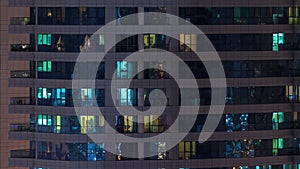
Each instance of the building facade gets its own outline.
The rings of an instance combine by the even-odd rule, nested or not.
[[[9,34],[8,31],[9,21],[10,17],[21,17],[28,14],[29,10],[27,8],[19,7],[12,9],[8,7],[8,1],[1,1],[0,4],[0,67],[0,106],[1,110],[0,117],[0,168],[5,169],[9,168],[8,160],[10,156],[10,151],[14,149],[28,149],[29,142],[25,142],[21,140],[9,140],[8,136],[10,129],[10,124],[19,123],[29,123],[29,115],[23,114],[9,114],[8,111],[11,97],[21,97],[30,94],[22,88],[9,88],[7,81],[10,77],[10,73],[11,67],[22,70],[29,69],[29,62],[17,61],[10,62],[8,56],[10,49],[10,44],[14,44],[19,43],[22,41],[26,44],[27,35],[17,34]]]
[[[23,8],[22,15],[9,17],[8,36],[21,37],[26,40],[19,42],[11,41],[8,59],[15,63],[21,62],[28,65],[21,70],[18,65],[11,68],[8,84],[11,90],[18,89],[22,91],[21,95],[11,96],[8,108],[10,115],[17,117],[24,116],[24,122],[11,122],[8,137],[11,141],[20,140],[28,144],[26,149],[17,147],[10,151],[9,166],[17,167],[56,169],[65,168],[108,168],[203,169],[213,168],[232,169],[300,169],[300,132],[299,128],[300,72],[299,51],[300,47],[299,20],[299,2],[290,0],[250,1],[224,1],[220,0],[188,1],[124,1],[118,0],[86,1],[8,0],[8,6],[12,9]],[[208,141],[200,144],[197,140],[205,122],[211,101],[211,88],[208,74],[202,62],[212,63],[217,61],[212,59],[201,61],[193,55],[194,51],[198,52],[202,34],[181,33],[177,35],[179,40],[160,34],[149,34],[128,35],[118,31],[113,40],[100,34],[92,35],[102,26],[116,19],[117,25],[137,27],[142,24],[159,25],[162,18],[137,18],[125,23],[117,19],[139,12],[158,12],[176,15],[197,26],[203,31],[219,53],[225,72],[227,84],[226,106],[216,131]],[[157,142],[135,143],[120,142],[115,145],[115,153],[106,152],[104,143],[92,141],[87,134],[98,134],[104,137],[109,130],[105,120],[119,133],[133,137],[149,137],[165,132],[173,123],[175,119],[179,118],[179,128],[173,132],[181,133],[185,126],[181,121],[189,121],[193,117],[188,114],[177,116],[180,107],[200,105],[198,116],[189,134],[174,147],[167,151],[168,142]],[[102,63],[98,65],[92,58],[84,63],[82,71],[87,80],[95,78],[95,91],[89,86],[73,89],[74,69],[79,52],[107,52],[107,44],[118,39],[123,39],[110,49]],[[182,62],[172,62],[163,58],[159,61],[130,62],[123,59],[133,53],[150,48],[157,48],[169,51],[179,56],[188,65],[194,77],[188,76]],[[122,115],[115,107],[125,108],[133,106],[145,111],[151,106],[162,106],[163,99],[153,93],[155,100],[151,100],[150,93],[159,88],[166,96],[166,109],[162,115],[134,115],[129,111]],[[200,100],[187,85],[182,88],[188,95],[180,100],[181,93],[172,76],[165,71],[171,68],[177,71],[179,79],[185,82],[196,77],[199,86]],[[76,114],[74,107],[74,101],[84,107],[98,107],[103,111],[101,115],[88,112]],[[112,100],[110,84],[113,75],[117,80],[116,99]],[[127,156],[142,153],[153,155],[143,158],[131,158]],[[122,80],[134,79],[130,88],[124,87]],[[154,67],[135,74],[136,70],[144,67]],[[158,52],[144,52],[150,57],[159,54]],[[96,67],[96,77],[91,74],[89,70]],[[141,119],[144,123],[135,123],[136,119]],[[178,21],[181,26],[187,23]]]

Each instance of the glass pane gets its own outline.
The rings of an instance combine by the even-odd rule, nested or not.
[[[42,125],[47,125],[47,115],[43,115]]]
[[[37,95],[38,99],[41,99],[42,98],[43,88],[38,88]]]
[[[46,72],[47,70],[47,61],[43,61],[43,71]]]
[[[43,35],[42,34],[38,34],[38,45],[42,45],[43,43]]]
[[[47,35],[47,39],[46,43],[47,45],[51,45],[51,34],[49,34]]]
[[[38,125],[43,125],[43,116],[42,115],[38,115]]]
[[[38,62],[37,65],[37,69],[39,72],[43,71],[43,62]]]
[[[47,125],[50,126],[52,125],[52,119],[51,115],[48,115],[47,120]]]
[[[47,71],[50,72],[51,72],[52,68],[52,62],[50,61],[46,62],[48,63],[47,67]]]
[[[279,38],[278,44],[284,44],[284,33],[280,33],[278,34]]]
[[[99,35],[99,45],[104,45],[105,43],[104,39],[104,35]]]
[[[87,125],[86,127],[87,121],[87,116],[81,116],[80,118],[81,130],[81,134],[86,134],[87,132]]]

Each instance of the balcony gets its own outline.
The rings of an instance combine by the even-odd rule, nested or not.
[[[35,98],[25,97],[12,97],[10,100],[10,105],[34,105],[35,103]]]
[[[15,131],[28,131],[26,132],[31,131],[35,131],[34,126],[34,124],[30,125],[32,124],[22,123],[12,123],[14,124],[10,124],[10,131],[14,132]]]
[[[35,78],[35,73],[34,71],[24,70],[18,70],[16,71],[11,71],[10,73],[10,77],[13,78]]]
[[[31,51],[35,51],[35,49],[33,45],[31,44],[11,44],[11,51],[26,51],[27,52]]]
[[[30,22],[30,18],[28,17],[11,17],[10,20],[10,25],[24,25],[33,24]]]
[[[35,150],[26,149],[23,149],[19,150],[11,150],[11,158],[35,158]]]

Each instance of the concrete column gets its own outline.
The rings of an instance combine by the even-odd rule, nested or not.
[[[140,17],[139,19],[138,17],[138,24],[140,25],[144,25],[144,17]],[[138,7],[138,13],[143,13],[144,11],[144,7]]]
[[[110,127],[115,128],[115,114],[111,114],[109,115],[105,115],[105,122],[106,120],[105,127],[105,132],[103,133],[110,133],[110,134],[112,133],[108,130],[108,126],[106,126],[110,124]],[[115,130],[114,133],[116,132]]]
[[[144,143],[142,142],[137,143],[138,145],[138,153],[139,157],[143,157],[145,153],[144,152]],[[139,160],[144,160],[142,158]]]
[[[116,19],[116,8],[114,7],[105,7],[105,22],[107,23]]]
[[[107,87],[103,90],[105,90],[105,106],[109,107],[114,106],[115,108],[116,104],[115,106],[114,103],[112,99],[112,95],[116,96],[117,92],[118,91],[112,91],[114,92],[113,94],[110,88],[111,87]]]
[[[179,92],[177,87],[170,87],[166,88],[166,94],[169,100],[167,101],[169,101],[169,105],[172,106],[178,106],[179,104]]]
[[[136,118],[138,118],[138,120],[140,123],[138,123],[138,133],[144,133],[144,123],[142,123],[140,122],[143,122],[144,118],[142,115],[140,115]]]
[[[178,153],[179,151],[178,150],[179,148],[177,144],[176,146],[172,148],[172,149],[168,151],[169,156],[169,160],[178,160]]]
[[[105,10],[105,22],[108,23],[116,19],[116,8],[114,7],[106,7]],[[113,44],[114,46],[116,39],[116,37],[114,36],[109,36],[107,35],[104,37],[105,41],[105,50],[106,52],[109,51],[108,44]],[[114,49],[111,50],[115,51]],[[114,33],[113,31],[112,33]]]
[[[105,79],[112,79],[112,76],[116,68],[116,64],[114,60],[106,60],[105,63]]]
[[[175,111],[173,115],[172,113],[174,112],[170,112],[166,117],[165,120],[167,125],[171,126],[172,123],[172,130],[169,131],[172,133],[178,133],[179,131],[179,119],[176,123],[175,121],[177,117],[175,114]],[[178,127],[175,127],[176,126]]]

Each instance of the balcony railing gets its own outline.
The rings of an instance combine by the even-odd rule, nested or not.
[[[35,131],[34,126],[34,124],[32,125],[25,123],[12,123],[14,124],[10,124],[10,131]]]
[[[11,44],[11,51],[35,51],[35,49],[33,45],[29,44]]]
[[[35,158],[35,150],[26,149],[23,149],[19,150],[11,150],[11,158]]]
[[[34,98],[26,97],[12,97],[10,101],[10,104],[13,105],[33,105],[35,104],[35,100]]]
[[[24,70],[19,70],[17,71],[11,71],[10,76],[12,78],[33,78],[35,77],[35,73],[34,71]]]
[[[169,127],[169,125],[151,125],[147,126],[144,126],[144,132],[147,133],[161,133],[168,129]]]
[[[10,24],[13,25],[25,25],[30,24],[30,18],[28,17],[11,17],[10,20]]]

